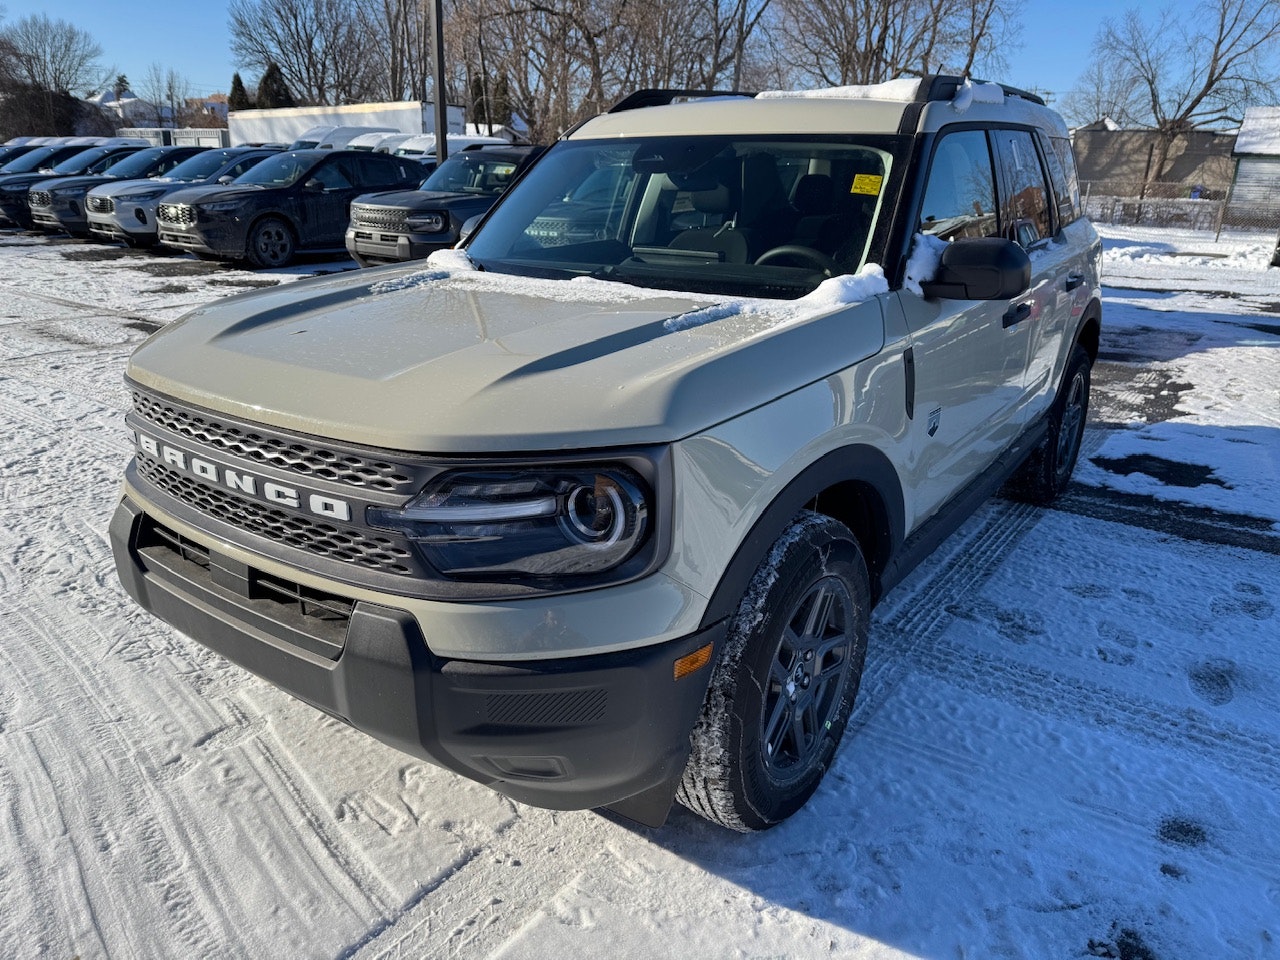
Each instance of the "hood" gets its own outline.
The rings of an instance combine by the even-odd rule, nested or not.
[[[61,189],[84,186],[91,187],[109,181],[110,178],[99,175],[74,175],[51,178],[44,178],[32,184],[34,189],[48,190]]]
[[[189,184],[163,180],[155,178],[134,178],[126,180],[109,179],[94,187],[93,192],[94,196],[113,197],[138,191],[164,188],[171,191],[190,185]]]
[[[439,209],[457,201],[476,200],[484,200],[488,205],[497,198],[479,197],[475,195],[438,191],[424,191],[416,189],[361,195],[353,202],[366,205],[412,210]]]
[[[539,280],[488,273],[436,270],[418,263],[305,281],[227,299],[189,314],[147,340],[131,358],[128,375],[141,385],[187,402],[250,421],[357,444],[436,454],[518,453],[660,443],[679,439],[817,380],[880,350],[884,336],[880,300],[806,312],[791,301],[756,301],[755,313],[738,313],[703,296],[646,290],[596,280]]]
[[[185,185],[166,197],[166,202],[193,204],[210,200],[234,200],[254,196],[260,196],[264,188],[255,186],[238,186],[230,184],[212,184],[210,185]]]

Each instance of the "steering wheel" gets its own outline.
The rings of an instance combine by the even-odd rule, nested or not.
[[[754,265],[762,265],[770,261],[788,256],[794,256],[807,261],[816,266],[828,277],[833,276],[837,268],[835,262],[829,257],[817,249],[797,244],[785,244],[768,249],[754,261]]]

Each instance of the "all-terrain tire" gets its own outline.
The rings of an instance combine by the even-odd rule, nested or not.
[[[758,567],[736,611],[691,740],[692,751],[676,796],[681,804],[710,821],[741,832],[766,829],[786,819],[803,806],[818,787],[838,747],[855,700],[866,655],[870,603],[867,567],[856,539],[844,525],[816,513],[804,512],[787,528]]]
[[[1050,412],[1048,430],[1045,438],[1007,483],[1004,492],[1009,498],[1040,505],[1049,505],[1066,490],[1079,455],[1088,413],[1090,386],[1091,362],[1089,355],[1083,347],[1076,344],[1069,359],[1063,382]]]

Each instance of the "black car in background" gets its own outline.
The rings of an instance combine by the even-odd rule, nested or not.
[[[89,230],[96,239],[122,242],[130,246],[150,247],[158,241],[156,214],[158,204],[172,193],[198,185],[211,185],[231,182],[263,160],[279,151],[279,147],[237,147],[210,149],[187,159],[160,177],[147,180],[115,181],[92,188],[86,197]]]
[[[0,216],[17,226],[31,227],[27,193],[32,183],[52,177],[100,172],[125,155],[144,149],[145,144],[106,147],[102,146],[66,145],[43,147],[22,156],[0,168]]]
[[[160,146],[140,150],[120,158],[104,170],[78,176],[62,177],[34,182],[28,193],[28,204],[33,227],[50,232],[64,231],[73,236],[87,238],[90,234],[85,198],[89,190],[109,182],[152,178],[164,174],[185,160],[209,148],[201,146]]]
[[[371,190],[405,189],[416,185],[424,177],[420,164],[409,158],[352,150],[296,150],[269,157],[230,184],[186,189],[174,193],[157,207],[159,243],[209,258],[245,260],[258,267],[280,267],[289,263],[297,252],[341,252],[352,199]]]
[[[346,249],[360,265],[418,259],[455,244],[466,221],[487,211],[516,178],[547,149],[541,145],[473,146],[449,157],[415,190],[370,194],[358,197],[351,205],[351,221],[346,233]]]

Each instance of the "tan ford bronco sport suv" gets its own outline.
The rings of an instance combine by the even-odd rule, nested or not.
[[[421,262],[310,280],[213,303],[168,326],[138,348],[127,369],[135,450],[111,530],[120,578],[136,601],[185,633],[309,703],[382,740],[528,803],[567,810],[605,806],[643,823],[661,825],[674,799],[730,829],[765,829],[800,809],[830,766],[859,689],[872,606],[997,488],[1042,504],[1065,489],[1080,447],[1100,329],[1099,240],[1081,212],[1066,127],[1034,97],[999,85],[930,77],[869,87],[742,96],[646,90],[567,133],[488,214],[464,245]]]

